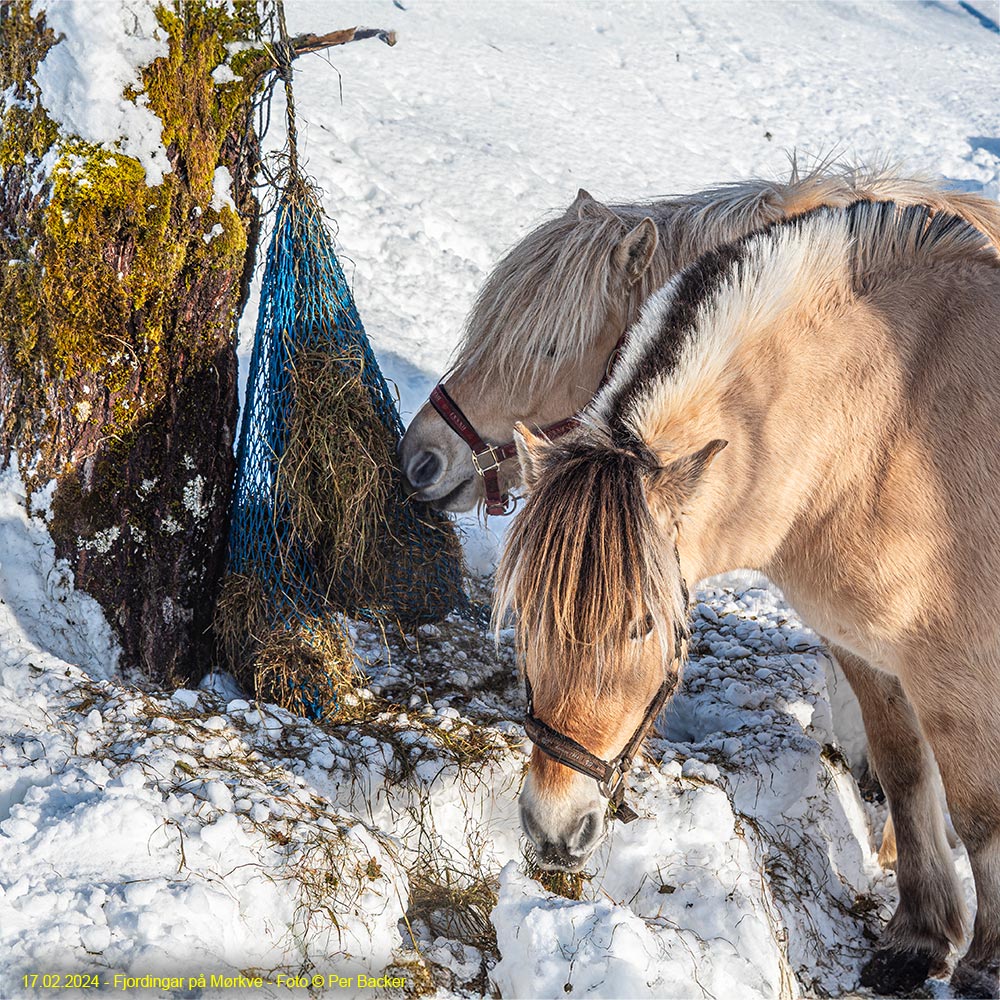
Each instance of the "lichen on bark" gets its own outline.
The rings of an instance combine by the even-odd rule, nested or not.
[[[266,65],[255,2],[175,2],[157,7],[157,18],[170,52],[143,70],[142,98],[161,121],[171,170],[156,187],[149,187],[141,164],[120,152],[59,131],[44,110],[33,75],[56,38],[26,0],[0,5],[0,299],[0,459],[18,459],[29,493],[55,478],[50,527],[59,554],[71,562],[78,585],[98,598],[121,639],[126,662],[161,683],[195,679],[206,663],[212,607],[224,555],[237,403],[235,325],[243,303],[258,223],[258,208],[251,185],[259,154],[252,120],[254,98]],[[215,176],[221,166],[232,176],[231,205],[217,194]],[[231,72],[212,75],[225,62]]]

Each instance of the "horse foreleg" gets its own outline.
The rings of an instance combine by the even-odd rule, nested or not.
[[[869,745],[869,759],[890,803],[899,903],[884,931],[877,952],[862,971],[861,984],[883,994],[911,995],[932,973],[943,971],[951,946],[963,941],[966,912],[948,843],[935,780],[934,761],[915,714],[897,678],[877,670],[844,649],[833,647],[833,652],[858,698]],[[883,839],[886,855],[892,850]]]

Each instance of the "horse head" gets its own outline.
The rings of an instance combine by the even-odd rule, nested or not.
[[[518,442],[529,498],[508,536],[497,580],[497,616],[510,606],[517,611],[516,639],[529,695],[527,731],[535,745],[520,801],[522,825],[543,867],[573,871],[580,869],[603,838],[608,811],[624,810],[624,777],[642,739],[673,690],[686,642],[687,595],[676,545],[679,515],[723,441],[714,441],[695,454],[663,464],[640,439],[591,424],[564,442],[545,442],[519,425]]]
[[[633,212],[622,214],[598,202],[582,189],[565,214],[538,227],[511,250],[496,267],[477,296],[455,364],[442,383],[449,400],[482,442],[495,445],[511,441],[515,420],[541,429],[571,417],[591,399],[607,369],[608,359],[651,287],[647,279],[658,244],[657,228],[651,219]],[[416,415],[400,444],[400,463],[414,496],[445,511],[472,510],[485,494],[469,440],[430,401]],[[499,460],[497,475],[502,493],[520,484],[520,474],[513,446]]]

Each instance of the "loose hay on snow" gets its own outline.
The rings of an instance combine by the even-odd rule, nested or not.
[[[497,903],[497,881],[482,872],[475,873],[451,871],[438,859],[436,864],[425,857],[409,873],[410,897],[407,915],[410,921],[422,920],[433,935],[458,940],[476,948],[485,955],[498,955],[496,931],[489,916]]]
[[[533,850],[529,847],[522,847],[523,861],[522,870],[532,879],[540,883],[545,890],[551,893],[578,902],[582,897],[585,884],[593,879],[593,874],[585,871],[570,872],[541,869]]]

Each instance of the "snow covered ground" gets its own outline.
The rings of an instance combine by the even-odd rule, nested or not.
[[[357,646],[368,681],[339,724],[322,729],[272,707],[249,704],[216,677],[197,692],[137,693],[117,679],[115,644],[99,610],[55,561],[43,516],[27,516],[16,470],[6,471],[0,486],[0,997],[51,996],[44,975],[81,974],[176,977],[183,982],[127,991],[147,996],[315,996],[359,994],[358,973],[399,975],[405,985],[379,987],[381,995],[483,996],[494,986],[506,997],[783,997],[848,993],[894,898],[893,875],[880,870],[872,849],[883,815],[861,798],[836,742],[821,648],[776,595],[745,580],[700,591],[684,684],[631,781],[639,821],[613,831],[577,901],[552,895],[530,877],[517,834],[516,797],[527,749],[519,723],[524,704],[508,647],[497,654],[470,624],[454,621],[389,644],[359,628]],[[412,415],[447,362],[475,290],[502,251],[545,215],[568,204],[581,184],[606,200],[651,197],[786,168],[786,152],[892,158],[969,190],[1000,196],[998,35],[957,4],[473,3],[288,1],[289,29],[321,32],[357,23],[398,29],[396,49],[369,42],[298,60],[296,90],[304,161],[324,189],[362,315],[387,375],[398,384],[404,416]],[[488,570],[498,543],[492,533],[466,520],[469,555]],[[211,975],[265,979],[260,987],[212,985]],[[269,144],[281,145],[279,95]],[[253,308],[244,322],[243,359],[249,354]],[[315,980],[333,974],[355,978],[350,986]],[[276,977],[306,977],[289,991]]]

